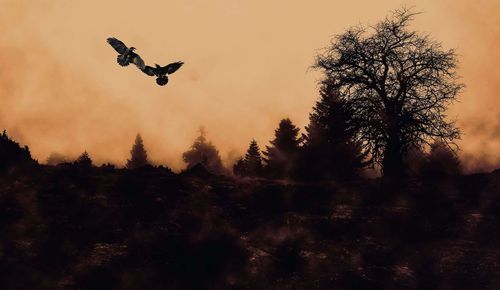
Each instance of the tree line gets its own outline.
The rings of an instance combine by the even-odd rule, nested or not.
[[[349,178],[357,176],[362,168],[380,166],[385,177],[396,178],[422,171],[456,173],[460,171],[459,161],[455,153],[458,148],[454,140],[460,139],[460,131],[446,115],[447,106],[455,101],[464,85],[459,82],[457,72],[457,58],[454,50],[444,50],[439,42],[432,40],[429,36],[410,29],[410,25],[416,14],[406,9],[398,10],[375,25],[369,27],[358,25],[333,38],[330,45],[318,55],[313,66],[323,74],[320,84],[320,98],[309,117],[309,125],[299,138],[297,128],[287,119],[282,120],[271,143],[261,154],[255,140],[251,142],[246,155],[238,161],[234,168],[236,174],[246,176],[292,177],[302,179]]]
[[[457,148],[455,142],[460,136],[460,132],[446,114],[446,109],[456,98],[463,87],[456,74],[457,58],[454,50],[444,50],[439,42],[434,41],[427,35],[412,30],[408,27],[416,14],[404,9],[396,11],[372,27],[356,26],[333,38],[330,45],[317,55],[313,67],[323,73],[319,85],[319,98],[309,116],[309,122],[303,134],[289,118],[281,120],[270,143],[261,150],[255,139],[250,142],[247,152],[233,165],[232,174],[243,177],[262,177],[276,179],[318,180],[333,179],[343,180],[358,177],[366,167],[379,167],[385,177],[398,177],[425,172],[455,174],[460,172],[460,163],[455,152]],[[206,137],[205,131],[201,130],[191,147],[182,156],[190,169],[200,163],[209,171],[219,174],[230,174],[231,170],[224,168],[218,150]],[[126,168],[133,169],[150,164],[141,136],[137,134]],[[82,166],[91,166],[92,162],[86,151],[73,163]]]

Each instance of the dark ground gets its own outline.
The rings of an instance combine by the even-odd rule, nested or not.
[[[132,171],[108,167],[80,168],[73,166],[45,167],[3,176],[0,180],[0,289],[500,289],[500,172],[424,180],[409,180],[397,185],[384,183],[380,180],[361,180],[348,184],[290,184],[261,180],[238,181],[227,177],[215,176],[198,167],[181,174],[172,174],[168,169],[148,167]]]

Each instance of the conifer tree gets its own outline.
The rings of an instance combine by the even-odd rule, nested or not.
[[[246,152],[245,157],[239,159],[237,163],[233,166],[233,171],[235,175],[242,176],[256,177],[262,175],[263,168],[262,159],[261,153],[256,140],[253,139],[250,143],[249,147]]]
[[[242,157],[234,164],[233,169],[233,173],[238,176],[245,176],[247,175],[247,171],[245,159],[246,158]]]
[[[247,173],[250,176],[257,176],[261,175],[263,166],[262,161],[262,159],[260,149],[255,139],[253,139],[250,143],[249,147],[245,156],[245,161],[246,165]]]
[[[298,173],[301,178],[308,179],[326,179],[330,178],[343,179],[354,177],[359,173],[359,169],[364,165],[363,160],[364,156],[359,145],[354,141],[356,130],[352,123],[352,108],[349,103],[340,97],[332,83],[323,83],[320,92],[320,98],[314,107],[309,119],[309,124],[305,129],[307,133],[303,135],[304,143],[300,158],[299,171]]]
[[[131,159],[127,160],[126,168],[131,169],[133,169],[149,165],[148,157],[147,156],[147,152],[145,149],[142,138],[140,134],[137,134],[134,145],[132,147],[131,152],[130,150],[131,155]]]
[[[200,136],[197,137],[189,150],[183,153],[183,160],[188,164],[188,168],[192,168],[198,164],[202,164],[206,169],[213,173],[217,173],[219,174],[224,173],[224,169],[221,158],[218,151],[214,145],[209,141],[205,138],[206,132],[203,127],[200,130]]]
[[[79,167],[86,168],[88,168],[92,166],[92,161],[87,151],[85,151],[75,160],[74,164]]]
[[[263,152],[264,158],[263,158],[266,164],[265,168],[265,172],[268,177],[275,178],[282,178],[287,176],[292,172],[299,151],[301,139],[298,135],[300,129],[295,126],[290,119],[286,118],[281,120],[278,127],[275,131],[275,138],[270,142],[272,146],[266,146],[266,150]]]
[[[1,173],[10,167],[16,167],[35,164],[36,162],[32,159],[29,148],[27,146],[21,147],[21,145],[10,138],[5,129],[0,135],[0,173]]]

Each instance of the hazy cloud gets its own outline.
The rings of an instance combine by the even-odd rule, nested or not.
[[[86,149],[96,162],[112,161],[121,164],[125,162],[136,133],[141,132],[150,158],[178,169],[184,166],[181,155],[191,144],[201,123],[209,130],[209,136],[229,165],[235,158],[235,152],[244,152],[250,140],[255,137],[263,148],[271,138],[280,119],[288,116],[300,127],[305,126],[312,106],[317,97],[317,73],[308,70],[317,51],[328,43],[331,36],[359,23],[375,23],[390,11],[405,4],[425,13],[418,16],[414,27],[443,42],[445,48],[456,47],[461,59],[461,74],[467,87],[456,106],[450,112],[450,116],[457,117],[465,134],[462,141],[462,155],[484,156],[490,164],[498,164],[499,146],[498,129],[479,131],[477,127],[497,126],[500,80],[497,52],[500,36],[500,21],[496,15],[500,10],[498,1],[444,1],[363,1],[343,2],[322,0],[313,2],[248,0],[244,1],[201,0],[185,1],[147,1],[141,4],[139,14],[136,1],[47,1],[3,0],[0,14],[0,127],[5,127],[23,143],[29,145],[35,157],[44,162],[52,151],[75,157]],[[142,74],[133,67],[122,68],[117,65],[114,52],[105,42],[107,36],[116,36],[135,46],[148,63],[163,64],[181,59],[187,64],[173,76],[167,87],[157,87],[154,79]]]

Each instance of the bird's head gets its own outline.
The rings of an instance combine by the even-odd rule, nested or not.
[[[157,69],[161,68],[161,66],[157,64],[155,64],[155,65]]]
[[[133,51],[137,49],[134,47],[130,47],[130,51]]]

